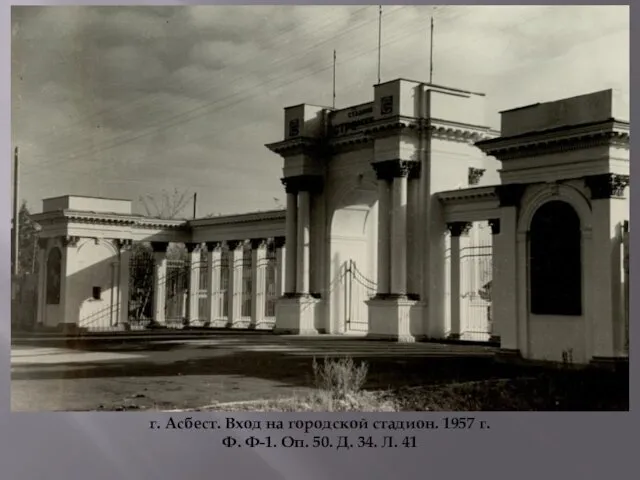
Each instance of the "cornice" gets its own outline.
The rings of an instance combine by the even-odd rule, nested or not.
[[[260,212],[256,212],[234,215],[230,215],[201,219],[191,220],[186,223],[192,228],[202,228],[210,226],[215,226],[237,224],[250,223],[258,221],[275,220],[284,220],[286,217],[286,210],[275,210]]]
[[[159,228],[170,229],[188,229],[188,224],[186,220],[169,220],[129,215],[124,215],[95,212],[67,210],[54,211],[33,215],[34,221],[43,226],[50,225],[62,222],[67,223],[103,225],[125,227],[148,229],[155,229]]]
[[[316,154],[318,153],[318,149],[323,149],[323,144],[322,139],[318,139],[309,137],[303,137],[301,136],[265,145],[268,149],[277,154],[283,156],[289,156],[299,154],[303,154],[311,151]]]
[[[394,116],[376,120],[370,123],[362,125],[351,133],[344,135],[328,135],[323,139],[304,137],[298,137],[266,145],[272,152],[285,156],[299,154],[322,155],[326,153],[332,153],[360,147],[369,144],[377,139],[395,135],[406,134],[414,135],[421,131],[425,132],[433,138],[472,144],[480,140],[495,138],[499,133],[486,127],[437,119],[430,119],[422,120],[416,117]]]
[[[518,135],[485,140],[476,142],[476,146],[488,155],[494,156],[500,160],[506,160],[585,149],[600,146],[615,146],[629,149],[630,133],[627,123],[611,120],[607,121],[574,126],[566,126]]]
[[[478,126],[467,124],[436,119],[430,119],[422,120],[418,118],[401,117],[397,117],[386,123],[372,126],[370,129],[366,129],[365,133],[371,135],[375,138],[380,138],[391,135],[402,133],[417,134],[422,131],[432,138],[470,144],[474,144],[483,139],[494,138],[497,133],[486,127]]]
[[[440,192],[436,194],[439,200],[444,203],[473,200],[497,200],[498,198],[496,191],[497,186],[490,186],[486,187],[482,187],[470,188]]]

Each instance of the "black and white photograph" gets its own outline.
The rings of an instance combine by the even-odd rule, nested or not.
[[[296,5],[182,6],[12,6],[11,11],[11,201],[11,410],[15,412],[364,412],[629,411],[630,29],[629,6]]]

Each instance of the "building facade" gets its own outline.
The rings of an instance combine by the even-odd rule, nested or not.
[[[579,363],[628,357],[629,124],[627,111],[620,111],[611,90],[504,111],[499,133],[485,126],[485,98],[483,94],[401,79],[373,86],[373,101],[340,110],[306,104],[285,108],[283,140],[266,146],[283,160],[282,183],[287,195],[286,210],[188,221],[162,221],[131,215],[131,202],[70,196],[45,200],[43,211],[36,219],[42,226],[41,292],[38,317],[43,325],[84,324],[102,308],[109,310],[108,324],[131,328],[131,292],[127,291],[133,268],[127,256],[132,243],[149,241],[153,247],[153,325],[166,324],[171,285],[166,253],[169,242],[185,243],[190,260],[182,312],[177,315],[185,325],[242,328],[264,328],[287,334],[349,334],[405,342],[444,338],[498,342],[502,350],[529,359]]]

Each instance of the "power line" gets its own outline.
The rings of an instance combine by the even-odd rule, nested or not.
[[[272,68],[288,61],[294,61],[307,58],[308,52],[322,45],[363,27],[372,21],[367,21],[362,23],[354,25],[338,34],[316,43],[302,51],[283,56],[277,57],[269,64]],[[232,84],[238,82],[248,75],[261,73],[258,71],[250,71],[229,80],[225,80],[225,84]],[[144,97],[128,105],[121,107],[114,107],[104,111],[116,111],[122,108],[127,108],[144,102],[146,100]],[[194,110],[199,110],[217,102],[217,101],[206,103],[200,106],[182,113],[181,115],[189,113]],[[231,67],[237,67],[251,63],[260,57],[252,57],[247,62],[231,65]],[[211,87],[197,93],[203,95],[215,89],[218,85],[214,84]],[[149,98],[152,100],[161,98],[161,94],[155,94]],[[357,10],[354,14],[372,7],[368,6]],[[153,123],[150,127],[162,124],[162,121]],[[335,20],[325,25],[328,26],[336,21]],[[74,147],[66,152],[68,153],[72,152]],[[394,11],[396,11],[406,7],[401,7]],[[37,157],[45,157],[43,154]],[[166,120],[169,120],[174,117],[170,117]],[[97,115],[93,114],[90,118]],[[224,70],[223,68],[218,73]]]
[[[281,88],[288,85],[331,68],[331,63],[329,66],[318,69],[284,83],[275,88]],[[134,138],[126,139],[121,143],[114,145],[109,145],[92,153],[96,154],[109,149],[125,144],[154,132],[143,133]],[[223,110],[248,100],[261,93],[259,92],[243,97],[227,105],[219,107],[217,111]],[[403,30],[404,34],[393,37],[391,41],[383,43],[383,45],[389,45],[410,36],[416,32],[409,30]],[[352,60],[370,52],[376,50],[374,49],[367,49],[360,53],[350,56],[345,60]],[[282,75],[246,90],[251,91],[256,90],[257,87],[268,84],[287,75]],[[67,163],[71,159],[65,159],[60,162],[52,163],[47,164],[49,167]],[[190,121],[207,115],[213,112],[204,112],[199,115],[185,120]],[[161,127],[159,130],[163,130],[172,126],[178,125],[186,122],[179,122],[172,124]],[[227,97],[227,99],[237,96],[244,92],[240,92]],[[206,136],[197,138],[206,138],[210,137],[212,132],[209,132]],[[419,29],[423,28],[420,23]],[[461,16],[461,13],[454,18]],[[108,165],[103,168],[110,168]],[[171,150],[178,147],[172,147]],[[166,148],[163,152],[167,152]]]
[[[88,120],[106,113],[113,112],[123,109],[129,109],[147,101],[152,101],[160,98],[161,94],[155,93],[146,95],[133,102],[123,105],[103,109],[85,116],[66,126],[64,130],[67,130]],[[300,30],[309,34],[308,23],[317,23],[317,18],[314,18],[311,22],[307,22],[302,25],[291,27],[275,37],[276,39],[284,37],[284,41],[279,43],[285,44],[290,42],[291,40],[285,37],[290,33]],[[260,57],[261,53],[252,56],[244,55],[245,61],[231,64],[218,71],[219,72],[229,68],[236,68],[250,63]],[[314,31],[323,30],[337,21],[335,19],[322,25],[322,27]],[[214,89],[218,86],[214,84],[207,89],[198,93],[201,95]],[[57,134],[59,132],[50,132],[39,139],[42,140]],[[354,15],[372,6],[367,6],[356,10],[350,15]],[[168,86],[169,82],[165,84]]]
[[[281,88],[304,79],[328,69],[332,67],[333,63],[295,78],[278,86],[277,88]],[[404,39],[416,33],[413,31],[405,31],[404,34],[398,35],[394,37],[390,41],[383,43],[383,46],[392,44]],[[260,91],[249,96],[240,98],[240,99],[227,105],[220,107],[218,111],[231,107],[249,100],[260,93]],[[345,61],[349,61],[376,50],[377,47],[373,47],[361,52],[346,58]],[[206,135],[195,139],[190,139],[190,142],[194,142],[198,140],[211,137],[217,130],[214,129],[213,131],[209,131]],[[164,153],[171,151],[184,145],[179,143],[178,145],[162,151]],[[153,152],[143,158],[147,158],[156,152]],[[110,168],[108,165],[103,168]],[[421,25],[419,29],[423,29]],[[92,174],[95,175],[95,170]]]
[[[93,151],[93,148],[85,149],[75,152],[68,152],[67,155],[72,155],[76,156],[90,154],[94,154],[129,143],[135,140],[180,124],[183,124],[211,113],[213,112],[204,112],[201,114],[190,117],[190,114],[200,111],[213,106],[231,98],[241,95],[246,91],[250,91],[279,79],[287,76],[287,74],[283,74],[247,89],[212,102],[209,102],[176,115],[166,118],[165,122],[184,118],[184,121],[169,123],[163,125],[162,121],[154,124],[145,131],[130,138],[126,138],[121,142],[117,142],[118,137],[106,141],[98,145],[97,150]],[[75,158],[68,158],[62,159],[60,155],[53,160],[62,160],[62,162],[49,161],[41,163],[38,167],[40,170],[44,165],[53,166],[75,160]],[[344,35],[348,31],[358,29],[371,22],[365,22],[342,33],[338,36]],[[312,49],[331,40],[334,40],[337,36],[320,42],[311,47]],[[393,11],[395,12],[406,7],[401,7]],[[116,141],[116,143],[109,145],[111,141]],[[298,58],[305,58],[305,54]],[[121,136],[126,137],[126,135]]]

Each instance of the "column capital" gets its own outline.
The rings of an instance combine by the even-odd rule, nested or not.
[[[131,250],[133,242],[129,239],[113,239],[112,242],[116,249],[121,252],[123,251],[127,251]]]
[[[452,237],[459,237],[468,233],[472,225],[472,222],[451,222],[446,224],[450,232]]]
[[[49,238],[47,237],[43,238],[38,238],[38,247],[43,250],[47,248],[49,242]]]
[[[245,242],[245,240],[227,240],[226,243],[230,251],[231,250],[235,250],[240,248],[244,246]]]
[[[255,239],[250,239],[251,249],[256,249],[267,246],[267,239],[265,238],[253,238]]]
[[[79,242],[80,238],[79,236],[72,236],[66,235],[68,236],[64,236],[61,238],[61,242],[64,247],[69,246],[73,247],[77,246],[78,242]]]
[[[623,198],[624,190],[629,184],[629,175],[624,175],[609,173],[606,174],[588,176],[584,178],[585,184],[591,193],[591,199],[595,200],[611,198]]]
[[[194,253],[200,250],[201,244],[199,243],[193,243],[189,242],[184,244],[186,248],[188,253]]]
[[[274,238],[274,244],[276,249],[285,247],[286,242],[286,237],[282,236],[280,236]]]
[[[505,185],[498,185],[495,190],[499,200],[500,207],[519,207],[521,199],[524,193],[527,186],[523,184],[509,184]]]
[[[495,218],[493,219],[489,219],[488,222],[491,229],[493,235],[496,235],[500,233],[500,220],[499,218]]]
[[[206,242],[206,247],[209,252],[217,250],[221,250],[222,246],[222,242]]]
[[[320,175],[299,175],[297,176],[285,177],[280,180],[285,187],[286,194],[287,193],[295,194],[304,191],[311,193],[321,193],[324,185],[323,177]]]
[[[420,162],[401,160],[391,160],[373,163],[371,164],[376,173],[376,177],[380,180],[391,180],[394,178],[401,178],[405,177],[412,178],[419,178],[420,174],[421,166]]]
[[[477,185],[484,174],[486,170],[487,169],[482,169],[470,167],[468,171],[468,181],[469,185]]]
[[[169,243],[167,242],[151,242],[151,246],[154,253],[166,253],[168,248]]]

